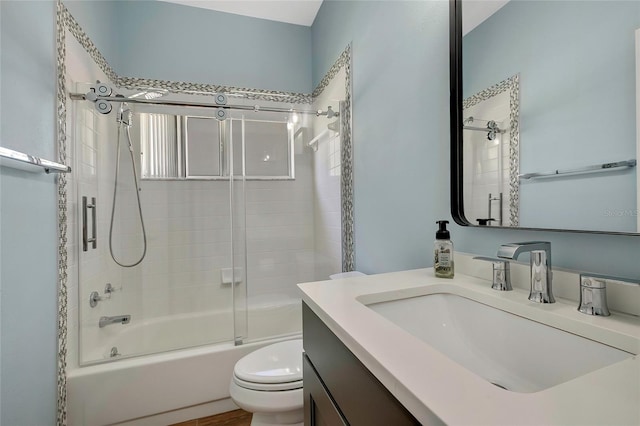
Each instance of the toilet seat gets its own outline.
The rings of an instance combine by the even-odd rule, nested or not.
[[[248,389],[261,390],[287,390],[302,387],[302,356],[303,348],[301,339],[277,343],[261,348],[247,355],[237,362],[234,368],[233,379],[238,385]]]
[[[299,389],[303,387],[303,381],[301,380],[291,382],[277,383],[268,384],[252,382],[246,381],[241,379],[234,375],[233,378],[233,382],[237,385],[243,388],[251,390],[260,391],[283,391]]]

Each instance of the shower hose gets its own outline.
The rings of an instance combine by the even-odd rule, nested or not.
[[[130,129],[130,124],[124,121],[122,118],[123,111],[121,111],[118,120],[119,124],[117,134],[117,149],[114,185],[113,199],[110,223],[109,238],[109,244],[110,254],[115,263],[122,267],[134,267],[141,263],[146,254],[147,248],[147,240],[140,199],[140,193],[134,156],[134,152],[131,140]],[[113,247],[113,228],[117,197],[120,160],[120,149],[121,131],[124,127],[126,135],[128,141],[131,160],[139,215],[143,238],[143,251],[139,259],[133,263],[127,264],[117,260],[114,254]]]

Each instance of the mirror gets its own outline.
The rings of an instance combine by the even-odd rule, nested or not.
[[[640,233],[637,157],[640,144],[637,127],[638,117],[640,44],[640,2],[616,1],[552,1],[506,0],[495,1],[451,0],[452,166],[452,214],[457,223],[463,225],[631,234]]]

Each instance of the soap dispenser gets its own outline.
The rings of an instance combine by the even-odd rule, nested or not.
[[[450,233],[446,227],[449,222],[445,220],[435,222],[439,224],[439,228],[436,234],[436,239],[434,243],[434,269],[436,277],[445,278],[454,278],[454,273],[453,244],[450,238]]]

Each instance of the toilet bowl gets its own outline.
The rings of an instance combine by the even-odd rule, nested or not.
[[[297,339],[273,344],[257,350],[240,359],[235,365],[232,379],[230,385],[230,395],[232,399],[240,408],[253,413],[251,426],[303,425],[303,414],[302,339]]]

